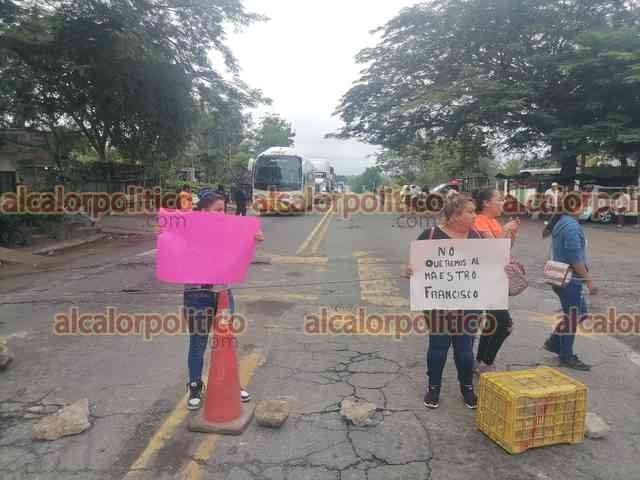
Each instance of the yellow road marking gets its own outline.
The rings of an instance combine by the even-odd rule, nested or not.
[[[367,294],[366,298],[368,302],[372,304],[381,306],[398,307],[409,307],[409,300],[403,297],[399,296],[392,296],[372,294]]]
[[[310,246],[309,251],[310,255],[317,255],[318,249],[319,251],[320,246],[326,237],[328,232],[330,223],[333,216],[329,216],[325,222],[323,226]]]
[[[271,264],[302,264],[323,265],[328,263],[328,257],[323,257],[311,256],[307,257],[289,256],[271,255]]]
[[[316,226],[305,240],[300,246],[297,251],[296,255],[302,255],[309,247],[314,238],[318,233],[331,214],[333,213],[333,209],[330,208],[320,220]]]
[[[143,452],[131,466],[124,480],[127,480],[135,478],[137,471],[144,469],[155,454],[164,447],[171,438],[179,426],[187,417],[189,413],[187,406],[188,395],[184,395],[171,413],[154,435]],[[208,376],[208,368],[206,368],[204,374]]]
[[[319,298],[317,295],[299,294],[284,293],[282,294],[270,292],[264,292],[259,294],[241,294],[234,296],[238,301],[249,302],[253,302],[262,300],[279,301],[288,302],[311,301],[317,300]]]
[[[545,314],[545,313],[528,310],[521,310],[512,310],[511,313],[519,312],[528,315],[529,319],[537,322],[541,322],[554,329],[561,319],[560,317],[561,313],[555,314]],[[586,337],[592,337],[597,336],[592,333],[582,330],[578,327],[576,334],[577,336]]]
[[[368,257],[366,252],[354,252],[358,265],[358,274],[360,281],[361,300],[367,303],[380,306],[405,307],[409,305],[409,300],[400,295],[400,291],[394,278],[394,272],[386,266],[385,258]]]
[[[187,403],[188,395],[185,395],[176,406],[173,411],[154,435],[143,452],[131,466],[124,480],[133,480],[141,470],[145,469],[151,460],[167,443],[175,433],[177,429],[188,416],[190,411],[187,408]],[[239,374],[240,384],[244,387],[249,384],[255,370],[264,363],[264,355],[258,352],[254,352],[242,358],[239,364]],[[209,456],[212,450],[207,450],[207,445],[212,441],[211,437],[202,442],[193,458],[198,460],[208,452]],[[204,372],[204,376],[208,377],[208,365]],[[197,477],[187,477],[182,478],[198,478]]]
[[[199,480],[203,474],[203,469],[201,463],[205,463],[209,461],[221,436],[215,434],[211,434],[201,441],[189,464],[184,468],[177,478],[183,480]],[[264,355],[258,352],[254,352],[242,359],[239,364],[239,376],[241,385],[245,386],[249,384],[257,368],[265,362]]]

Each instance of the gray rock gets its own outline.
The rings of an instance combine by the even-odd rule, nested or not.
[[[1,404],[0,405],[0,415],[3,415],[10,416],[22,410],[22,408],[20,404],[12,402],[13,403],[6,402]]]
[[[588,438],[596,439],[605,437],[609,432],[610,428],[606,422],[600,417],[596,414],[592,412],[588,412],[586,416],[586,429],[585,433]]]
[[[0,372],[6,370],[13,361],[13,355],[11,355],[7,349],[0,346]]]
[[[8,348],[6,344],[6,340],[3,340],[3,342],[0,342],[0,371],[6,370],[13,361],[13,357]]]
[[[88,419],[89,411],[88,399],[84,399],[62,409],[55,414],[44,418],[39,422],[33,426],[32,432],[34,439],[43,440],[55,440],[64,436],[77,434],[82,432],[89,428],[91,424]]]
[[[264,400],[259,402],[256,407],[255,414],[256,419],[259,425],[272,428],[278,428],[282,426],[289,416],[290,409],[287,401],[279,400]]]
[[[341,402],[341,409],[340,411],[341,415],[350,421],[355,425],[361,427],[367,425],[371,416],[376,412],[376,405],[368,402],[354,402],[348,399],[346,399]]]

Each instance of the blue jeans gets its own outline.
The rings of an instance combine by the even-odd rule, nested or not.
[[[189,346],[187,359],[189,374],[189,382],[201,382],[204,361],[204,357],[206,350],[210,331],[214,321],[217,304],[217,294],[213,292],[203,290],[201,291],[190,291],[184,293],[184,306],[189,324]],[[231,290],[229,290],[229,298],[230,310],[232,314],[235,312],[235,302]]]
[[[453,345],[454,359],[458,373],[458,380],[462,386],[473,386],[473,368],[474,364],[473,349],[473,340],[481,312],[462,312],[463,317],[453,322],[431,321],[435,313],[437,319],[438,313],[433,311],[428,318],[426,311],[424,316],[429,319],[430,332],[427,350],[427,374],[430,387],[437,387],[441,386],[443,371],[450,346]],[[476,315],[476,324],[470,323],[468,315]],[[438,312],[441,314],[447,314],[447,312]]]
[[[561,359],[568,359],[574,355],[573,350],[577,325],[585,319],[588,312],[588,308],[583,293],[583,283],[580,281],[571,281],[565,288],[554,288],[554,292],[558,295],[564,313],[562,321],[558,323],[551,337],[551,345],[558,353]]]

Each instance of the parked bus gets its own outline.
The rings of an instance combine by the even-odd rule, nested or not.
[[[251,171],[253,206],[260,214],[269,213],[294,213],[308,211],[312,206],[314,180],[312,164],[293,148],[285,147],[271,147],[259,155],[248,164]]]

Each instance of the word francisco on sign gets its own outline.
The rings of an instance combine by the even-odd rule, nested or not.
[[[161,231],[157,239],[157,262],[156,275],[159,280],[170,283],[193,284],[215,284],[240,283],[244,281],[255,252],[256,243],[255,236],[260,228],[260,221],[254,217],[229,216],[222,213],[194,212],[182,212],[174,210],[161,210],[159,214],[159,223]]]
[[[509,260],[510,243],[509,239],[492,239],[482,240],[478,239],[460,240],[439,240],[415,241],[411,243],[410,259],[414,272],[411,281],[411,307],[412,311],[429,310],[508,310],[508,277],[504,270]]]

